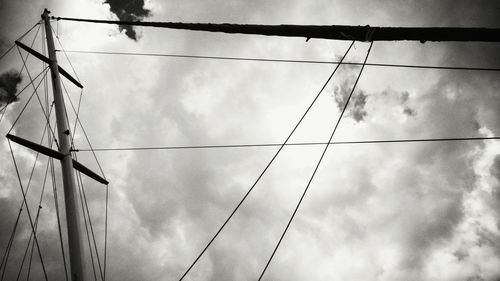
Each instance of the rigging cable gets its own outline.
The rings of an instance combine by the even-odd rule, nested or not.
[[[109,187],[110,186],[106,185],[105,202],[105,220],[104,239],[104,255],[103,260],[104,258],[103,265],[104,269],[103,270],[104,281],[106,280],[107,257],[107,246],[108,226],[108,212],[109,192]]]
[[[37,23],[22,35],[16,40],[14,41],[19,41],[21,40],[30,32],[38,25],[40,24],[40,21],[37,22]],[[1,55],[0,56],[0,60],[4,58],[16,45],[17,44],[13,44]],[[40,25],[39,28],[40,30]]]
[[[14,225],[8,245],[2,259],[2,265],[4,265],[4,270],[0,279],[1,280],[3,280],[6,268],[7,263],[9,258],[10,252],[15,234],[17,230],[18,223],[22,212],[22,207],[24,203],[25,202],[21,202],[17,216],[16,221]],[[35,156],[35,158],[32,169],[31,170],[26,189],[27,194],[31,186],[31,183],[34,172],[39,155],[38,151]],[[40,142],[40,145],[42,142],[44,137],[47,130],[47,126],[45,126]],[[30,241],[31,239],[31,235],[34,233],[30,233]],[[24,261],[24,256],[23,259]]]
[[[50,120],[49,118],[43,109],[43,105],[37,91],[38,89],[38,87],[34,87],[33,83],[34,93],[35,93],[38,101],[42,109],[42,112],[46,120],[50,131],[54,138],[55,139],[56,139],[54,130],[52,128],[50,124]],[[26,68],[26,72],[31,81],[33,81],[30,73],[28,69],[29,68]],[[18,46],[18,50],[22,58],[21,52],[19,47]],[[38,85],[39,86],[43,80],[43,77],[42,79]],[[26,62],[25,60],[24,62]],[[12,128],[11,129],[12,131]],[[9,131],[10,133],[10,130]],[[57,145],[57,142],[56,143]]]
[[[100,171],[103,178],[106,179],[104,172],[100,163],[95,153],[92,148],[93,147],[80,119],[78,115],[77,114],[76,119],[78,122],[86,140],[87,144],[88,144],[90,149],[87,151],[91,151]],[[76,113],[77,111],[74,106],[72,102],[68,92],[63,82],[61,81],[64,91],[70,102],[70,104],[74,112]],[[80,150],[72,148],[72,151],[78,151]]]
[[[140,56],[165,57],[176,58],[201,59],[218,60],[246,61],[261,62],[295,63],[312,64],[339,64],[339,61],[311,60],[283,59],[258,58],[244,57],[215,56],[199,55],[175,54],[150,53],[130,52],[95,51],[73,50],[55,50],[58,51],[62,51],[66,53],[94,54],[103,55],[117,55]],[[366,63],[365,66],[382,67],[408,68],[427,69],[456,70],[487,71],[500,71],[500,68],[496,67],[469,67],[447,66],[416,65],[402,64],[372,63]],[[361,62],[342,62],[342,64],[349,65],[355,65],[360,66],[364,64]]]
[[[17,164],[11,145],[10,140],[8,140],[7,139],[11,154],[14,164],[16,172],[17,177],[19,182],[21,191],[23,196],[23,202],[26,208],[26,210],[30,223],[31,229],[34,234],[33,236],[36,244],[42,268],[44,275],[45,280],[48,281],[47,273],[45,267],[42,256],[41,251],[35,231],[33,222],[29,209],[26,197],[26,194],[23,187],[22,182]]]
[[[280,153],[301,123],[322,93],[338,69],[340,65],[339,63],[334,69],[313,100],[302,115],[299,120],[294,127],[285,140],[271,159],[259,175],[255,181],[250,188],[236,206],[225,221],[201,252],[191,264],[181,277],[179,280],[180,281],[187,275],[192,268],[206,251],[219,234],[236,212],[251,192]],[[343,61],[354,44],[354,40],[352,42],[342,57],[341,61]]]
[[[29,280],[29,278],[31,267],[31,263],[35,246],[34,241],[35,240],[31,241],[34,233],[32,232],[29,237],[26,249],[24,253],[20,268],[16,280],[19,280],[22,270],[27,253],[29,249],[30,244],[32,244],[30,257],[29,261],[28,274],[26,279]],[[34,228],[35,236],[38,227],[38,223],[40,214],[41,204],[45,188],[48,171],[48,162],[47,167],[45,173],[42,189],[38,206],[37,214],[35,220],[35,230]],[[30,176],[28,181],[26,193],[27,194],[31,183],[34,172],[37,162],[39,155],[37,151],[33,166],[31,170]],[[47,124],[46,124],[40,141],[40,145],[42,143],[48,128]]]
[[[46,168],[43,182],[42,189],[39,201],[37,213],[35,220],[35,234],[38,228],[40,216],[40,212],[42,208],[42,204],[43,196],[45,191],[46,183],[49,169],[49,159],[48,159]],[[31,271],[33,256],[35,243],[34,245],[34,241],[31,246],[29,264],[27,276],[26,280],[29,280],[30,275]],[[29,242],[28,245],[29,247]]]
[[[96,255],[96,259],[98,264],[101,277],[101,280],[105,281],[104,280],[104,278],[100,259],[96,242],[95,234],[92,221],[91,218],[86,195],[83,183],[82,177],[80,172],[78,172],[78,177],[81,184],[81,187],[84,201],[85,205],[85,209],[86,209],[89,222],[90,229],[91,231],[94,248]],[[75,159],[76,157],[76,153],[74,153],[75,155]]]
[[[77,173],[77,182],[81,190],[80,193],[80,197],[82,204],[83,211],[85,217],[85,211],[86,209],[89,222],[95,253],[101,279],[105,281],[105,274],[103,271],[96,242],[94,229],[90,215],[90,211],[89,210],[81,173]],[[83,94],[83,89],[81,89],[76,110],[75,107],[64,82],[61,82],[65,93],[75,114],[75,122],[71,138],[71,142],[73,157],[77,159],[76,151],[79,151],[74,148],[74,139],[77,127],[77,124],[80,124],[81,129],[90,148],[92,148],[92,146],[79,117],[81,102]],[[105,234],[104,241],[105,246],[104,255],[106,255],[107,239],[107,206],[108,202],[106,201]],[[89,241],[89,246],[94,274],[94,279],[96,279],[95,266],[94,264],[92,248]],[[105,178],[104,171],[103,171],[96,154],[93,151],[94,158],[100,170],[103,177]],[[79,78],[68,56],[65,54],[66,58],[72,69],[78,80]],[[67,110],[65,108],[66,121],[70,124]],[[87,222],[85,219],[85,226],[87,230],[87,237],[89,240],[89,235],[87,227]],[[64,52],[64,48],[58,37],[56,37],[60,45]],[[104,268],[106,268],[106,257],[104,257]],[[108,191],[108,185],[106,185],[106,192]],[[108,201],[108,194],[106,193],[106,199]],[[85,203],[85,209],[83,204],[83,203]]]
[[[494,140],[499,140],[500,136],[487,136],[483,137],[467,137],[445,138],[426,138],[418,139],[419,138],[410,139],[374,140],[344,141],[318,142],[307,142],[287,143],[286,146],[310,146],[332,144],[338,145],[355,144],[372,144],[395,143],[429,142],[463,141]],[[93,151],[101,152],[114,151],[131,151],[154,150],[173,150],[196,149],[207,149],[230,148],[240,148],[263,147],[273,147],[280,146],[283,144],[277,143],[258,143],[254,144],[233,144],[211,145],[178,146],[162,146],[140,147],[119,147],[97,148],[93,148]],[[83,152],[89,152],[92,150],[88,148],[81,148],[76,151]]]
[[[306,186],[286,226],[270,257],[269,258],[258,280],[260,281],[264,275],[273,258],[290,226],[304,198],[311,184],[313,179],[316,174],[321,163],[326,153],[343,116],[349,104],[349,102],[354,92],[358,82],[364,69],[364,64],[361,68],[359,73],[349,95],[342,110],[340,115],[337,120],[330,136],[328,142],[325,147]],[[364,60],[364,63],[366,63],[373,45],[373,41],[371,42]]]
[[[102,281],[107,279],[105,277],[106,271],[107,240],[108,208],[108,202],[109,194],[108,185],[106,185],[105,208],[105,222],[104,245],[104,254],[103,267],[101,264],[97,247],[95,236],[88,206],[82,180],[80,173],[77,173],[77,181],[81,186],[80,197],[82,197],[82,192],[88,216],[96,257]],[[100,170],[102,177],[106,178],[97,156],[93,150],[92,152],[92,146],[79,117],[81,102],[83,94],[83,89],[81,89],[77,107],[76,110],[64,82],[61,82],[65,93],[75,114],[75,121],[71,138],[73,156],[76,160],[77,158],[76,152],[79,150],[74,149],[74,140],[77,127],[77,124],[79,124],[96,162]],[[78,80],[78,76],[68,56],[65,54],[66,58]],[[65,113],[68,124],[69,124],[69,116],[65,108]],[[62,44],[58,37],[56,37],[61,47],[64,51]],[[92,264],[94,271],[94,279],[95,277],[95,270],[94,263],[92,260]],[[92,248],[89,246],[91,253],[91,259],[93,259]],[[104,270],[101,268],[104,267]]]
[[[83,216],[86,233],[87,239],[90,255],[93,273],[94,277],[94,281],[97,281],[97,278],[95,264],[93,254],[93,252],[90,240],[89,230],[87,220],[87,214],[86,214],[83,202],[84,200],[82,197],[82,188],[79,180],[78,179],[78,172],[76,172],[77,176],[77,183],[79,194],[80,200]]]
[[[9,99],[6,103],[0,110],[1,112],[2,110],[2,114],[0,117],[0,122],[1,122],[4,116],[7,107],[11,102],[16,101],[17,97],[31,84],[27,84],[20,92]],[[23,58],[22,54],[21,57],[23,64],[21,68],[18,72],[19,74],[23,71],[26,66],[26,61],[29,55],[30,54],[25,54],[27,55]],[[32,48],[35,42],[39,32],[41,28],[41,25],[39,25],[34,37],[32,41],[31,40],[30,48]],[[35,27],[36,25],[31,28],[31,29],[18,39],[18,41],[19,41]],[[12,46],[16,46],[15,44]]]
[[[12,99],[13,100],[14,100],[28,88],[31,84],[27,84],[23,89],[16,94]],[[48,67],[47,67],[42,71],[39,74],[33,78],[33,81],[37,81],[35,80],[43,74],[44,76],[45,77]],[[8,103],[4,105],[0,110],[1,111],[5,112],[5,110],[10,103]],[[2,119],[0,117],[0,123]],[[3,115],[2,116],[3,118]]]

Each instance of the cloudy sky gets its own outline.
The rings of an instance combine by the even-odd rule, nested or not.
[[[486,141],[345,145],[331,145],[292,224],[264,276],[266,280],[500,280],[500,142]],[[283,142],[334,68],[331,64],[253,62],[67,53],[84,87],[80,117],[94,148]],[[110,197],[107,280],[178,280],[235,207],[279,147],[221,149],[126,151],[104,151],[96,153],[109,182]],[[45,6],[56,16],[103,19],[231,23],[403,26],[499,27],[500,2],[496,1],[395,1],[329,0],[299,1],[220,1],[117,1],[85,0],[63,1],[0,0],[0,48],[2,52],[38,21]],[[500,135],[500,72],[365,67],[349,108],[333,140],[471,137]],[[294,146],[285,148],[213,244],[188,274],[186,280],[256,280],[263,269],[307,183],[322,152],[322,146]],[[347,49],[350,42],[235,35],[66,22],[52,22],[65,50],[105,51],[337,61]],[[500,67],[500,45],[491,43],[375,42],[368,62],[485,67]],[[342,66],[292,138],[291,142],[326,142],[359,70],[357,66]],[[7,140],[0,141],[0,251],[4,254],[22,199]],[[58,236],[52,187],[47,187],[42,199],[38,237],[49,280],[62,280],[64,274]],[[30,81],[27,72],[17,74],[23,62],[15,48],[0,63],[0,104]],[[84,177],[85,188],[102,261],[105,187]],[[35,97],[11,133],[39,142],[45,122]],[[24,209],[5,273],[7,281],[16,277],[31,229]],[[28,198],[32,215],[36,214],[47,163],[46,157],[39,157]],[[29,97],[31,87],[6,112],[0,124],[0,135],[6,134]],[[24,185],[36,154],[13,144]],[[370,44],[357,42],[347,57],[347,61],[362,61]],[[36,28],[21,41],[42,52],[42,42]],[[44,280],[36,250],[30,277],[35,280]],[[78,152],[79,160],[97,172],[98,168],[89,152]],[[82,130],[76,129],[75,147],[88,148]],[[74,103],[78,102],[80,90],[63,80]],[[32,78],[43,69],[32,57],[28,64]],[[71,66],[60,51],[59,64],[72,73]],[[88,280],[95,278],[87,261]],[[60,179],[56,188],[62,198]]]

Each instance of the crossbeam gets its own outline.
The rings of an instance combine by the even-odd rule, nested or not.
[[[42,154],[56,159],[61,161],[65,156],[60,152],[44,146],[38,144],[22,138],[11,134],[6,134],[6,138],[12,141],[25,147],[29,148]],[[107,185],[109,182],[82,164],[72,158],[74,169],[103,184]]]
[[[15,44],[35,57],[46,63],[50,65],[50,59],[38,52],[32,49],[21,42],[19,41],[15,41]],[[83,88],[83,85],[82,85],[65,70],[60,66],[58,66],[58,70],[61,75],[65,77],[79,88]]]

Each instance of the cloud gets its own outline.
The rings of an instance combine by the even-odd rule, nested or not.
[[[365,107],[367,100],[367,96],[364,90],[356,89],[351,98],[347,110],[347,115],[353,118],[357,122],[363,121],[367,117],[367,113]],[[344,108],[346,102],[352,90],[353,85],[356,80],[356,75],[352,75],[345,79],[344,79],[340,85],[334,85],[334,97],[338,107],[340,111]]]
[[[135,21],[142,20],[147,17],[151,15],[151,10],[144,8],[144,0],[107,0],[103,3],[106,3],[110,5],[110,11],[116,15],[120,21]],[[135,27],[131,26],[124,25],[120,25],[119,28],[120,31],[125,30],[125,34],[131,39],[137,41],[138,39]]]
[[[14,70],[10,70],[10,71],[0,74],[0,106],[4,106],[6,104],[17,101],[19,99],[15,96],[17,92],[17,86],[22,82],[22,77],[20,73]]]
[[[495,228],[488,228],[489,212],[468,209],[467,205],[490,206],[493,220],[498,228],[498,193],[481,190],[478,184],[485,177],[498,192],[499,157],[485,164],[491,176],[484,176],[472,168],[489,145],[475,142],[342,146],[331,147],[305,200],[265,277],[270,280],[466,280],[470,278],[497,280],[499,254],[495,250]],[[281,140],[331,67],[225,62],[166,60],[109,56],[105,57],[86,57],[74,65],[86,83],[85,101],[80,115],[95,146],[133,146],[272,141]],[[272,155],[274,148],[259,149],[127,152],[104,152],[99,155],[104,169],[111,181],[110,228],[108,244],[108,276],[118,280],[176,280],[211,237]],[[338,136],[375,138],[471,136],[499,132],[497,74],[480,73],[430,72],[436,80],[426,79],[420,72],[393,70],[389,76],[404,77],[419,87],[393,85],[399,79],[380,77],[385,70],[367,68],[356,91]],[[316,160],[317,149],[287,147],[227,227],[188,276],[191,280],[251,280],[257,277],[284,227]],[[273,9],[270,1],[200,3],[167,1],[164,10],[170,17],[236,21],[275,22],[319,20],[331,24],[331,14],[347,11],[345,18],[368,21],[399,16],[394,10],[428,15],[429,8],[415,9],[389,1],[377,3],[375,7],[355,9],[360,16],[352,16],[352,2],[345,1],[343,8],[328,9],[327,1],[286,3],[288,9]],[[188,53],[230,54],[251,53],[256,56],[325,56],[339,43],[267,39],[173,32],[177,38],[145,34],[141,41],[152,48],[178,49]],[[470,44],[467,48],[445,45],[443,53],[451,55],[435,64],[495,65],[497,48]],[[1,168],[0,220],[10,227],[13,223],[20,199],[14,171]],[[323,130],[317,120],[324,120],[327,129],[355,81],[347,73],[332,91],[336,97],[319,102],[328,114],[315,119],[306,135],[308,141],[317,140],[308,133]],[[42,237],[46,256],[54,261],[49,278],[61,270],[56,228],[50,220]],[[97,233],[102,234],[103,211],[102,186],[90,186],[86,189]],[[35,102],[15,128],[21,133],[34,129],[35,120],[43,121]],[[126,38],[115,37],[101,45],[104,49],[141,47]],[[402,57],[410,59],[412,51],[424,50],[433,59],[435,44],[419,45],[408,48]],[[460,21],[462,11],[480,11],[459,7],[450,24]],[[400,43],[391,45],[388,59],[400,54]],[[44,217],[54,217],[49,202],[42,207]],[[3,149],[0,163],[9,163],[8,150]],[[62,34],[71,36],[71,29],[61,23]],[[375,12],[376,18],[361,16],[364,10]],[[411,22],[423,22],[412,14],[405,14]],[[388,82],[375,90],[370,84],[382,81]],[[2,238],[8,237],[8,227],[0,232]],[[32,162],[24,161],[20,165],[27,170]],[[426,1],[405,4],[422,7]],[[438,23],[445,13],[435,12]],[[24,235],[18,242],[22,246],[28,238]],[[383,51],[385,47],[381,44],[374,50]],[[12,267],[11,276],[15,276],[17,268]]]

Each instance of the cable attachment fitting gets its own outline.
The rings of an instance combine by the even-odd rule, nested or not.
[[[366,25],[366,28],[367,30],[365,34],[365,38],[364,42],[372,42],[373,40],[373,36],[375,32],[376,28],[373,28],[368,25]]]

